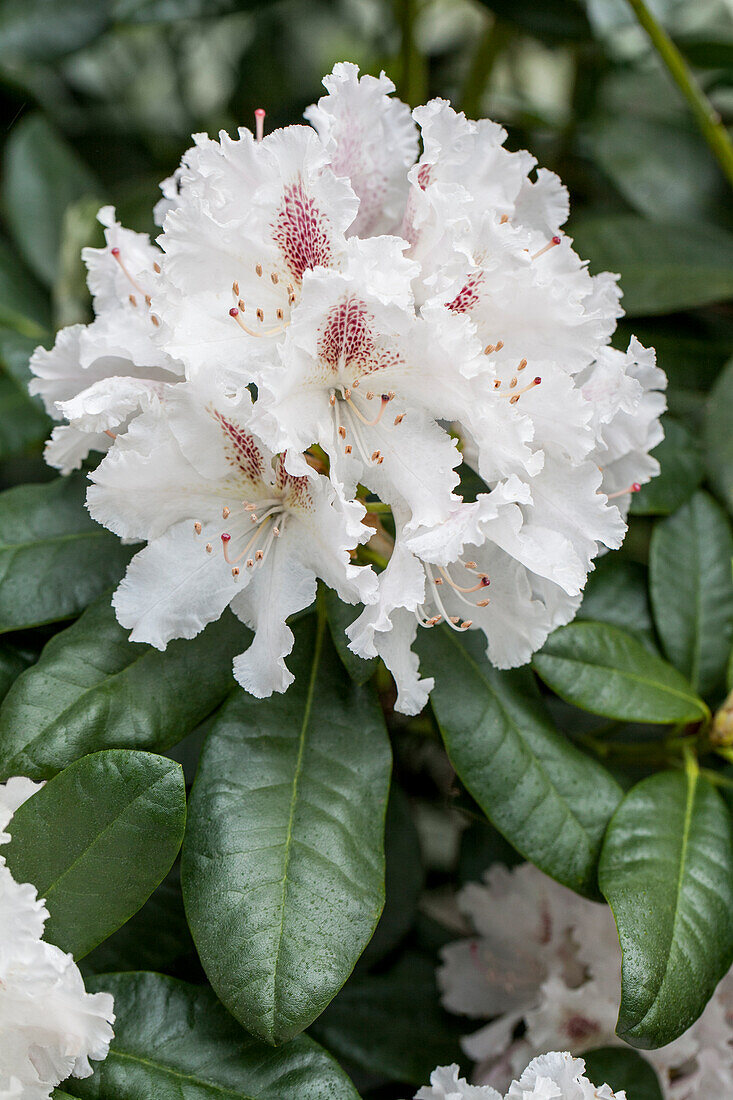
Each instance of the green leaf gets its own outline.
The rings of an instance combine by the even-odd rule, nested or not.
[[[651,632],[653,626],[647,590],[647,570],[639,563],[622,558],[615,554],[607,554],[597,560],[595,569],[589,577],[577,618],[583,620],[592,620],[604,622],[641,633]]]
[[[0,701],[4,698],[19,675],[26,669],[28,662],[14,647],[0,642]]]
[[[13,818],[11,843],[3,850],[9,867],[17,881],[33,883],[50,911],[44,937],[80,959],[129,919],[144,903],[171,868],[183,839],[186,811],[185,787],[181,767],[166,758],[132,750],[111,750],[84,757],[52,779],[19,808]]]
[[[631,509],[632,514],[666,515],[676,510],[693,494],[703,479],[705,473],[700,447],[690,432],[679,423],[665,416],[664,421],[665,439],[651,452],[661,465],[660,474],[642,487],[641,491],[632,496]]]
[[[694,766],[684,772],[661,772],[642,781],[628,793],[609,825],[599,868],[599,883],[614,913],[622,950],[622,997],[617,1028],[618,1035],[633,1046],[651,1049],[667,1044],[683,1033],[698,1017],[733,960],[733,838],[730,816],[720,796],[698,773]]]
[[[0,62],[39,61],[51,60],[75,50],[94,40],[108,24],[109,0],[4,0],[0,12]]]
[[[172,641],[163,653],[149,646],[127,641],[128,632],[117,623],[108,592],[84,612],[79,621],[50,639],[37,663],[16,681],[0,712],[0,775],[22,774],[36,779],[47,778],[84,754],[110,748],[132,748],[162,751],[181,740],[212,712],[234,686],[230,665],[235,654],[246,648],[248,631],[228,612],[194,639]]]
[[[48,295],[35,279],[22,264],[7,243],[0,238],[0,324],[13,328],[30,338],[40,338],[49,327],[51,322]]]
[[[282,1042],[303,1029],[325,1008],[347,977],[371,937],[384,904],[384,822],[390,774],[390,748],[381,713],[372,694],[349,681],[327,637],[325,619],[309,617],[297,623],[295,651],[290,664],[296,680],[285,695],[258,701],[240,691],[228,701],[206,742],[193,792],[182,866],[184,895],[189,922],[206,974],[226,1007],[253,1033],[270,1042]]]
[[[723,206],[718,200],[724,182],[720,171],[692,120],[641,116],[628,109],[622,113],[614,114],[615,104],[610,103],[585,135],[593,159],[608,176],[630,205],[652,221],[694,220],[716,222]]]
[[[575,250],[583,257],[590,259],[593,272],[609,270],[620,274],[624,309],[629,316],[666,313],[721,301],[733,296],[733,235],[719,228],[698,222],[652,222],[633,215],[615,214],[578,219],[571,227]]]
[[[0,460],[40,447],[50,433],[50,419],[36,407],[27,393],[23,393],[15,381],[5,373],[0,373]]]
[[[655,527],[650,546],[650,592],[657,630],[666,654],[671,662],[688,677],[693,688],[705,696],[722,684],[733,638],[733,579],[731,575],[731,559],[733,555],[733,539],[726,515],[717,503],[705,493],[700,492],[678,511]]]
[[[411,953],[385,974],[352,979],[311,1029],[316,1037],[339,1057],[369,1072],[417,1085],[425,1082],[436,1065],[462,1061],[458,1037],[464,1030],[442,1010],[436,987],[434,961]]]
[[[386,873],[385,878],[385,905],[376,929],[359,962],[369,968],[394,949],[406,935],[414,920],[424,883],[424,874],[419,836],[412,818],[408,800],[399,787],[393,783],[390,793],[386,819],[385,840]]]
[[[195,958],[195,949],[186,921],[180,885],[179,869],[177,863],[168,875],[134,916],[81,961],[82,975],[110,972],[146,970],[167,971],[188,956]]]
[[[733,358],[721,373],[710,393],[706,408],[704,426],[704,435],[708,475],[713,486],[728,506],[729,511],[733,512],[733,433],[730,428],[733,421]]]
[[[23,257],[43,284],[53,286],[57,278],[63,218],[67,206],[80,198],[100,194],[100,188],[92,173],[42,115],[25,116],[13,127],[6,141],[2,198],[9,228]]]
[[[625,1090],[628,1100],[663,1100],[663,1093],[655,1070],[645,1059],[634,1050],[621,1047],[606,1047],[584,1052],[583,1057],[586,1063],[586,1075],[598,1088],[607,1083],[615,1093]]]
[[[120,579],[134,550],[92,520],[85,508],[85,482],[82,476],[71,476],[46,483],[19,486],[0,493],[0,633],[58,621],[76,616],[105,590]]]
[[[650,652],[638,639],[617,627],[602,623],[576,622],[555,631],[533,659],[533,666],[543,681],[564,700],[593,713],[620,720],[659,724],[703,721],[710,715],[705,703],[697,697],[684,677],[670,665]]]
[[[202,1100],[296,1100],[360,1100],[349,1079],[327,1052],[305,1035],[277,1050],[267,1047],[243,1031],[218,1002],[210,989],[185,983],[163,975],[142,972],[99,976],[86,983],[91,991],[108,991],[115,997],[115,1036],[106,1060],[94,1064],[94,1075],[82,1080],[70,1079],[64,1087],[83,1100]]]
[[[527,670],[499,673],[488,664],[480,639],[437,628],[422,632],[420,651],[427,673],[436,679],[431,701],[451,762],[469,792],[495,826],[521,854],[557,880],[579,892],[594,895],[597,860],[605,827],[621,797],[621,789],[602,766],[581,753],[554,727]]]
[[[364,684],[370,679],[378,664],[378,658],[362,659],[349,649],[345,630],[357,618],[360,611],[342,601],[334,590],[323,587],[323,594],[331,637],[339,657],[350,676],[357,684]]]

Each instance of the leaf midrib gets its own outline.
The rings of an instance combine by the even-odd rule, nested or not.
[[[315,685],[321,654],[325,624],[325,616],[321,611],[318,615],[315,641],[311,668],[299,738],[298,754],[293,778],[292,791],[287,830],[284,846],[284,858],[280,912],[280,925],[277,936],[277,943],[273,971],[273,1002],[271,1011],[272,1025],[274,1029],[277,1007],[278,975],[285,923],[286,897],[288,886],[288,873],[293,843],[293,827],[298,794],[298,786],[302,770],[306,738],[315,690]]]
[[[200,1086],[204,1086],[224,1095],[235,1097],[239,1100],[259,1100],[259,1098],[216,1083],[202,1077],[176,1070],[164,1064],[158,1063],[140,1056],[113,1048],[109,1053],[106,1061],[112,1061],[116,1058],[129,1060],[182,1080],[188,1081]]]
[[[675,941],[681,901],[683,881],[687,864],[687,857],[695,797],[699,778],[699,771],[685,773],[688,786],[682,835],[680,849],[680,865],[677,878],[674,913],[668,945],[664,970],[651,1003],[643,1016],[625,1029],[624,1035],[642,1027],[657,1005],[669,973],[671,961],[671,946]]]

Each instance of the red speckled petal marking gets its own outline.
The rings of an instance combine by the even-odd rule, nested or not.
[[[449,309],[456,312],[468,312],[478,304],[480,287],[483,280],[483,271],[478,271],[471,274],[464,285],[454,299],[446,304]]]
[[[350,296],[338,302],[329,312],[319,334],[318,351],[320,360],[336,372],[342,367],[363,372],[368,369],[375,350],[371,327],[373,320],[364,302]]]
[[[252,437],[237,424],[229,420],[216,409],[211,408],[210,412],[222,428],[225,436],[225,449],[229,462],[253,484],[263,481],[265,466],[264,456]]]
[[[417,177],[417,183],[421,190],[425,191],[430,183],[431,181],[432,165],[428,163],[424,163],[419,166]]]
[[[329,266],[332,256],[329,219],[319,210],[313,197],[309,196],[300,177],[284,189],[281,205],[273,225],[273,239],[280,248],[288,268],[296,280],[301,282],[304,271],[318,266]]]
[[[286,492],[289,504],[307,510],[313,510],[314,506],[310,492],[307,476],[295,477],[289,474],[285,468],[283,455],[278,455],[276,462],[276,476],[275,483],[277,488]]]

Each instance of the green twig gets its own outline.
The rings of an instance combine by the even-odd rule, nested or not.
[[[668,34],[652,14],[643,0],[628,0],[640,24],[648,35],[671,76],[686,99],[704,137],[720,164],[729,182],[733,185],[733,146],[729,135],[718,114],[700,87],[686,63],[681,53]]]
[[[492,73],[497,59],[512,37],[512,28],[501,20],[495,19],[485,30],[478,40],[466,77],[460,98],[460,107],[470,119],[482,117],[482,105],[483,95]]]

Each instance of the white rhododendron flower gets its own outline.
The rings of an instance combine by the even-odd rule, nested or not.
[[[621,955],[613,917],[608,907],[585,899],[556,883],[529,863],[509,870],[497,864],[486,873],[484,883],[470,883],[458,894],[458,905],[477,935],[444,946],[437,977],[443,1003],[451,1012],[492,1021],[462,1040],[465,1051],[477,1062],[476,1081],[504,1090],[529,1059],[548,1049],[567,1049],[578,1055],[598,1047],[625,1046],[615,1033],[621,993]],[[700,1018],[681,1037],[665,1047],[643,1052],[657,1072],[667,1100],[709,1100],[713,1081],[722,1095],[733,1092],[733,971],[722,981]],[[524,1094],[510,1091],[509,1098],[519,1100]]]
[[[264,134],[264,112],[258,110],[256,132],[197,136],[173,177],[164,181],[157,246],[119,227],[106,207],[107,248],[86,253],[97,319],[60,333],[54,351],[35,353],[33,386],[67,423],[54,431],[47,458],[66,471],[93,450],[108,451],[88,496],[92,515],[125,538],[147,540],[114,600],[119,618],[135,639],[163,646],[173,637],[190,637],[228,605],[258,632],[252,649],[235,663],[239,682],[258,696],[285,689],[291,680],[283,662],[293,641],[284,618],[312,600],[316,575],[364,608],[348,631],[350,648],[361,657],[382,656],[398,684],[397,710],[419,712],[431,687],[412,649],[419,629],[445,625],[458,632],[479,631],[489,660],[502,669],[526,663],[554,628],[573,619],[597,554],[621,546],[631,494],[659,470],[649,452],[662,438],[665,376],[637,340],[623,353],[609,345],[621,312],[615,275],[591,275],[561,229],[570,209],[564,185],[525,152],[508,152],[503,128],[487,120],[472,123],[441,99],[409,112],[384,74],[371,78],[345,62],[325,78],[326,94],[305,113],[309,123]],[[223,421],[251,441],[262,461],[256,477],[242,466]],[[265,524],[250,553],[243,515],[249,505]],[[214,526],[216,508],[232,515],[223,544]],[[309,508],[304,508],[295,486],[307,486]]]
[[[146,406],[153,395],[160,394],[165,383],[182,376],[182,369],[170,356],[162,343],[154,338],[161,321],[150,307],[159,273],[161,254],[145,235],[122,228],[116,220],[113,207],[102,207],[97,218],[104,227],[106,245],[103,249],[85,248],[82,254],[88,270],[88,283],[93,299],[95,319],[89,326],[74,325],[60,331],[53,349],[37,348],[29,365],[34,376],[29,387],[31,393],[41,395],[50,417],[68,422],[54,429],[46,450],[46,460],[65,474],[78,468],[91,451],[106,451],[132,416]]]
[[[244,688],[258,697],[285,690],[292,678],[283,661],[294,641],[286,617],[312,604],[319,576],[348,603],[370,599],[377,582],[370,568],[351,564],[349,549],[373,533],[362,522],[364,506],[340,498],[327,478],[309,467],[297,478],[288,473],[283,456],[274,456],[246,427],[251,415],[251,396],[246,388],[233,396],[224,388],[194,380],[172,387],[164,401],[138,418],[93,474],[88,499],[90,514],[122,537],[147,540],[149,544],[134,557],[113,600],[120,623],[131,630],[131,638],[163,649],[172,638],[196,636],[208,622],[218,619],[227,606],[257,633],[248,651],[234,660],[234,674]]]
[[[70,1076],[85,1077],[93,1073],[89,1059],[105,1059],[113,1034],[113,998],[107,993],[87,994],[80,971],[70,955],[41,939],[48,913],[32,884],[17,884],[0,853],[0,1096],[25,1100],[48,1100],[54,1088]],[[0,846],[11,841],[7,829],[16,810],[42,786],[23,777],[15,777],[0,787]]]
[[[585,1063],[566,1052],[550,1052],[533,1059],[519,1077],[512,1082],[505,1097],[490,1085],[472,1085],[459,1076],[459,1068],[456,1064],[437,1068],[431,1075],[431,1084],[420,1089],[413,1100],[626,1100],[626,1094],[622,1091],[614,1093],[608,1085],[595,1086],[585,1074]]]

